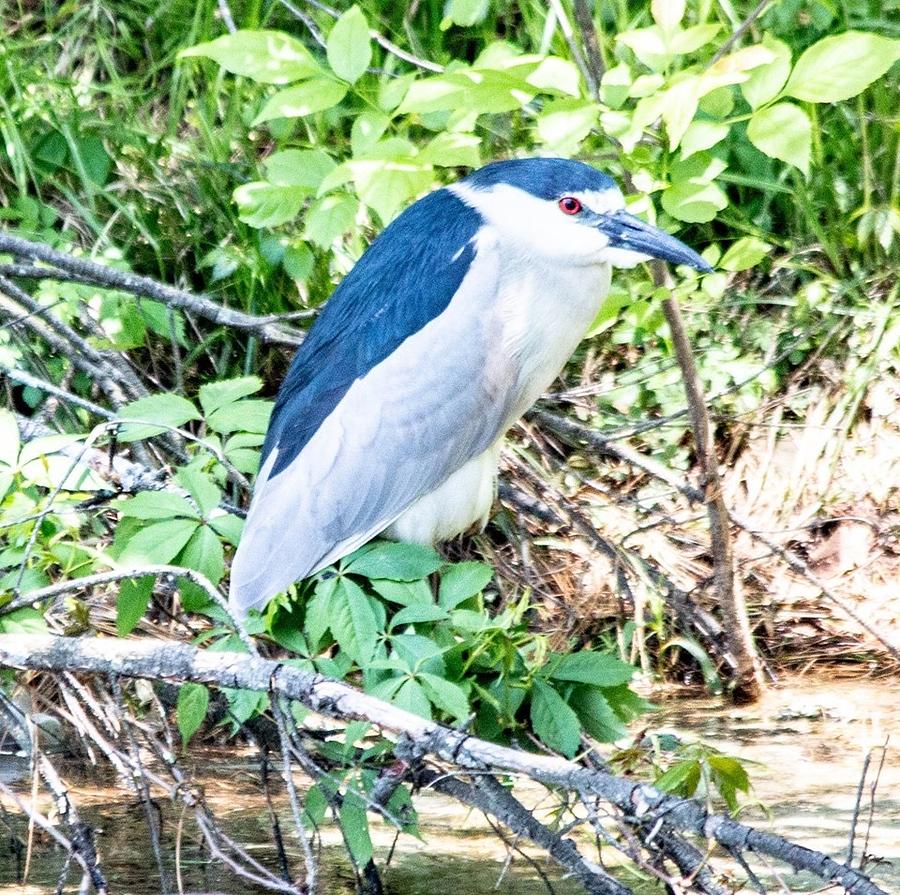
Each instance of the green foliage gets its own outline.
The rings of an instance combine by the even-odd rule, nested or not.
[[[750,793],[750,782],[744,763],[736,757],[725,755],[705,744],[678,745],[674,760],[667,769],[656,777],[654,784],[659,789],[685,798],[700,795],[710,799],[715,792],[722,798],[732,813],[738,812],[738,793]]]
[[[421,716],[458,724],[471,719],[473,732],[492,739],[509,740],[517,730],[532,731],[548,746],[572,757],[579,748],[583,732],[602,741],[613,741],[624,734],[623,722],[647,707],[627,687],[635,669],[610,656],[587,650],[570,656],[549,651],[544,637],[530,631],[525,618],[530,604],[526,598],[493,614],[482,593],[491,580],[491,568],[480,563],[447,564],[429,547],[377,541],[343,560],[335,572],[322,575],[304,591],[300,601],[276,601],[265,613],[265,628],[276,642],[307,660],[323,673],[361,682],[366,691]]]
[[[195,733],[199,730],[206,716],[209,703],[209,691],[204,685],[193,683],[185,683],[179,690],[176,708],[176,721],[184,745],[186,746]]]

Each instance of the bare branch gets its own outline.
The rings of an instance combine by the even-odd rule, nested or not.
[[[152,641],[0,634],[0,665],[21,669],[82,672],[183,682],[188,681],[270,693],[274,697],[295,699],[314,711],[339,720],[361,719],[411,739],[421,751],[466,770],[523,774],[547,786],[565,788],[586,797],[598,797],[618,807],[628,824],[640,828],[653,826],[712,839],[728,849],[747,850],[775,858],[838,885],[854,895],[887,895],[865,875],[826,856],[771,833],[760,831],[720,814],[712,814],[699,802],[670,796],[646,785],[549,755],[534,754],[482,740],[435,723],[323,676],[244,653],[203,651],[183,644]]]
[[[148,298],[174,308],[189,312],[218,324],[253,332],[265,342],[298,345],[303,339],[302,333],[286,327],[275,317],[259,317],[224,307],[207,298],[161,283],[151,278],[109,267],[87,259],[76,257],[4,232],[0,232],[0,253],[8,253],[18,258],[25,258],[51,265],[44,277],[54,279],[54,267],[83,281],[100,287],[118,289],[136,296]]]
[[[573,12],[581,34],[587,58],[587,64],[597,84],[597,91],[599,95],[599,86],[605,70],[596,29],[588,0],[573,0]]]
[[[772,0],[761,0],[747,17],[735,30],[716,52],[710,61],[710,66],[729,53],[734,46],[765,10]]]
[[[731,696],[736,702],[751,702],[759,698],[763,687],[761,669],[749,625],[745,600],[740,582],[736,581],[729,515],[723,498],[712,429],[693,353],[677,301],[670,296],[663,301],[663,310],[670,329],[684,385],[704,492],[704,502],[707,508],[716,593],[725,619],[725,631],[731,651],[737,663],[733,678]],[[660,266],[654,265],[654,279],[659,283],[666,277]]]

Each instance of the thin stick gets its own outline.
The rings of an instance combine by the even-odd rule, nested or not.
[[[598,86],[597,80],[585,60],[570,21],[562,4],[561,0],[548,0],[548,5],[559,25],[574,60],[577,66],[581,72],[589,91],[593,96],[597,96]]]
[[[571,443],[586,444],[599,454],[616,458],[632,465],[659,479],[693,502],[704,503],[704,492],[683,480],[674,472],[652,458],[644,455],[634,449],[605,438],[602,434],[564,417],[544,411],[532,411],[528,416],[546,425]],[[765,546],[795,572],[813,584],[823,596],[836,606],[885,648],[891,656],[900,662],[900,648],[889,641],[876,629],[859,616],[845,601],[815,575],[806,563],[792,551],[776,543],[763,532],[755,528],[753,522],[728,509],[728,516],[732,523],[745,531],[752,538]]]
[[[761,0],[758,4],[738,27],[716,52],[709,63],[710,66],[726,55],[746,32],[763,12],[772,0]]]
[[[759,698],[763,687],[761,668],[751,633],[743,591],[735,577],[733,550],[728,511],[724,501],[711,425],[694,356],[677,301],[670,296],[663,301],[663,311],[669,326],[684,385],[704,491],[704,502],[707,508],[716,593],[725,618],[725,630],[731,652],[737,663],[733,680],[732,699],[738,702],[752,702]],[[659,286],[665,284],[666,275],[661,265],[654,265],[654,279]]]
[[[587,0],[573,0],[573,12],[581,34],[587,57],[587,63],[596,83],[595,93],[599,96],[599,88],[601,80],[605,71],[605,67],[600,49],[598,37],[592,14]]]

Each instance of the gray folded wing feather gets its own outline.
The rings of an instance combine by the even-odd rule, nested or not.
[[[465,463],[482,453],[502,435],[510,410],[514,362],[499,350],[499,322],[494,314],[498,259],[492,246],[481,244],[468,275],[444,311],[400,345],[391,355],[356,380],[298,455],[285,467],[270,477],[278,456],[278,447],[269,454],[260,472],[240,548],[232,568],[231,603],[240,612],[260,606],[295,581],[318,570],[355,549],[385,529],[416,500],[436,488]]]

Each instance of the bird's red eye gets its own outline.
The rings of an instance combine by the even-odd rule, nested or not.
[[[571,196],[567,196],[560,199],[558,204],[561,211],[568,215],[574,215],[579,213],[582,209],[582,203],[576,198]]]

